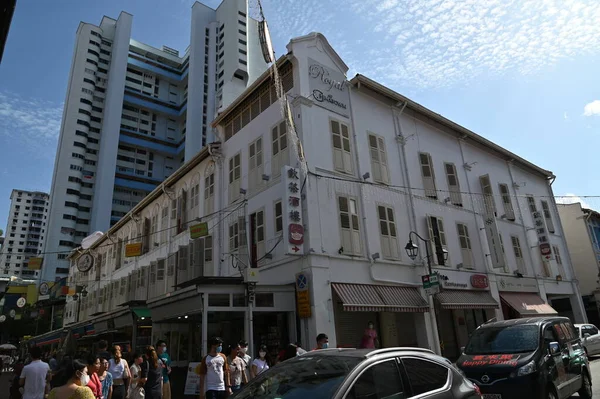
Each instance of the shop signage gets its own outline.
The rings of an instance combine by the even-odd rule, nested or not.
[[[40,301],[49,299],[50,297],[49,292],[50,294],[50,288],[48,284],[49,283],[43,282],[45,283],[41,283],[38,289],[39,297],[38,295],[38,300],[40,300]]]
[[[309,277],[306,273],[302,272],[296,274],[295,278],[296,284],[296,297],[298,316],[300,318],[310,318],[312,315],[311,310],[311,306],[309,284]]]
[[[536,281],[532,279],[525,278],[507,277],[501,277],[498,281],[498,287],[500,291],[526,292],[538,292],[538,286]]]
[[[125,257],[132,257],[141,256],[142,254],[142,246],[143,246],[141,242],[137,242],[139,243],[135,243],[127,244],[125,246]]]
[[[40,270],[42,265],[43,258],[39,257],[33,257],[35,258],[30,258],[27,266],[29,270]]]
[[[200,367],[201,362],[189,362],[185,385],[184,391],[184,395],[192,395],[196,396],[200,395],[200,373],[199,375]]]
[[[486,215],[484,218],[484,227],[490,251],[490,256],[492,263],[493,268],[505,268],[506,264],[504,255],[497,226],[496,219],[494,215]]]
[[[471,286],[474,288],[483,289],[488,288],[489,284],[488,278],[486,275],[478,274],[472,274],[470,278]]]
[[[448,288],[460,288],[465,289],[469,288],[467,281],[463,282],[455,281],[446,275],[442,274],[438,274],[438,277],[443,287]]]
[[[304,240],[304,232],[301,197],[301,182],[299,169],[288,166],[284,166],[282,171],[284,190],[283,202],[285,230],[287,237],[285,238],[286,244],[286,253],[289,255],[304,255],[304,250],[303,246]]]
[[[196,224],[189,227],[190,237],[191,239],[195,239],[207,236],[208,234],[208,223],[206,222],[201,222],[203,223]]]
[[[539,247],[542,257],[546,262],[550,261],[554,258],[552,253],[552,249],[548,239],[547,229],[545,221],[542,212],[536,211],[532,213],[533,221],[536,232],[538,239]]]
[[[431,274],[422,276],[422,282],[424,290],[427,295],[432,295],[437,293],[440,291],[440,287],[439,278],[437,273],[433,273]]]
[[[17,300],[16,304],[18,308],[23,308],[25,306],[26,302],[26,298],[22,297]]]
[[[345,75],[321,64],[313,59],[309,58],[309,66],[308,70],[309,78],[309,88],[313,98],[318,105],[331,111],[348,116],[349,90]]]

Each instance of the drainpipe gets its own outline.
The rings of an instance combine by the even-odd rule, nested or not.
[[[215,162],[215,169],[218,169],[219,183],[219,201],[215,201],[215,203],[221,211],[219,213],[219,220],[220,220],[224,211],[221,210],[225,207],[218,205],[227,203],[224,197],[225,188],[224,181],[225,178],[224,173],[224,169],[222,159],[218,158]],[[222,277],[222,264],[221,259],[224,259],[223,230],[224,231],[223,223],[220,223],[220,226],[216,226],[218,230],[219,244],[218,270],[217,275]],[[213,275],[214,271],[213,269],[210,274]],[[226,223],[228,221],[222,221]]]

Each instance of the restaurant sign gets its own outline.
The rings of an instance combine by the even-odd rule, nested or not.
[[[344,74],[323,65],[309,57],[309,66],[308,70],[309,78],[309,86],[310,92],[316,103],[320,106],[334,112],[347,116],[349,115],[349,85]]]
[[[303,246],[304,242],[304,231],[302,210],[301,197],[301,182],[299,169],[284,165],[282,173],[283,188],[284,192],[282,204],[283,206],[284,234],[286,235],[284,239],[286,243],[286,253],[290,255],[304,255],[304,250]]]

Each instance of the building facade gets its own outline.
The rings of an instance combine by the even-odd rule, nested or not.
[[[39,279],[39,267],[29,269],[29,260],[42,252],[48,229],[47,223],[48,221],[49,197],[48,193],[13,189],[11,193],[11,202],[5,234],[5,241],[0,251],[0,279],[9,279],[13,276],[24,279]]]
[[[572,204],[558,204],[558,210],[566,239],[576,278],[579,282],[580,290],[589,321],[596,325],[600,325],[600,315],[598,307],[600,290],[600,213],[590,209],[583,208],[579,202]]]
[[[191,43],[184,54],[165,46],[158,49],[131,38],[133,16],[123,11],[117,20],[105,16],[99,25],[80,23],[78,28],[52,182],[50,221],[46,252],[66,252],[78,246],[82,238],[95,231],[105,231],[157,186],[208,143],[212,141],[210,124],[216,112],[237,97],[266,67],[261,51],[257,31],[258,21],[247,17],[247,0],[226,0],[215,10],[197,2],[191,8]],[[68,263],[63,255],[46,256],[43,278],[49,280],[67,275]]]
[[[291,40],[287,54],[277,62],[279,87],[268,70],[214,120],[218,140],[186,163],[91,246],[72,253],[69,286],[84,287],[88,296],[67,302],[67,321],[81,331],[118,331],[118,340],[129,338],[137,347],[139,337],[166,338],[177,365],[199,360],[209,335],[220,334],[228,343],[246,337],[255,349],[265,343],[272,352],[299,338],[307,349],[313,346],[318,333],[328,333],[330,346],[359,347],[367,324],[374,322],[383,346],[422,346],[454,359],[474,328],[487,320],[557,313],[550,303],[566,297],[570,307],[566,311],[577,323],[586,320],[551,189],[552,174],[362,75],[346,80],[347,67],[321,34],[315,33]],[[422,276],[428,275],[428,262],[441,281],[441,292],[429,296],[423,288]],[[420,249],[414,260],[403,250],[411,240]],[[427,240],[425,246],[411,231]]]

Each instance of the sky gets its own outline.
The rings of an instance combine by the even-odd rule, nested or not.
[[[348,78],[360,72],[554,173],[557,177],[553,187],[555,194],[573,196],[560,201],[571,202],[582,196],[600,196],[600,176],[595,173],[595,150],[600,147],[600,81],[597,67],[600,59],[600,0],[586,0],[263,0],[262,4],[273,38],[276,54],[282,55],[290,38],[316,31],[323,33],[350,68]],[[18,0],[0,69],[0,230],[5,228],[12,188],[49,192],[76,30],[80,21],[98,24],[104,15],[116,18],[122,10],[134,14],[132,38],[159,48],[164,44],[183,53],[189,43],[191,0]],[[600,209],[600,198],[583,198],[585,205]],[[257,14],[257,0],[249,0],[251,16]],[[215,8],[220,0],[204,0],[205,4]]]

